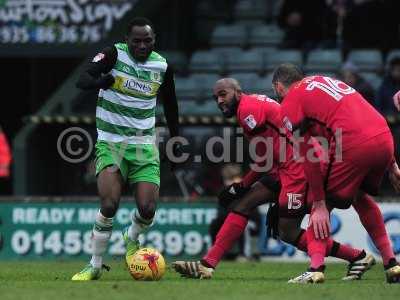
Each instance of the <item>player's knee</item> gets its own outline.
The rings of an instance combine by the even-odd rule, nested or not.
[[[250,196],[244,196],[246,197],[242,198],[236,202],[232,205],[231,210],[240,214],[245,215],[250,215],[254,209],[258,206],[258,204],[255,198]]]
[[[155,215],[156,207],[156,203],[152,201],[138,207],[139,214],[143,219],[148,220],[153,219]]]
[[[108,218],[110,218],[114,217],[117,211],[118,207],[118,201],[117,199],[107,198],[102,200],[101,209],[101,211],[102,215]]]
[[[297,239],[301,231],[300,224],[297,224],[296,221],[281,219],[279,223],[278,230],[280,239],[285,242],[293,245],[293,244]]]
[[[231,210],[234,212],[239,213],[239,214],[247,216],[250,215],[250,214],[252,210],[252,206],[251,208],[245,203],[241,202],[243,203],[239,203],[233,206]]]

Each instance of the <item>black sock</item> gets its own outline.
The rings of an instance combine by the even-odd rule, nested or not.
[[[357,261],[366,257],[366,253],[363,249],[362,252],[351,262],[353,262]]]
[[[385,271],[386,270],[391,268],[397,265],[398,265],[398,263],[396,259],[397,258],[391,258],[388,263],[388,264],[384,266]]]
[[[311,268],[311,266],[308,270],[308,271],[313,272],[324,272],[324,271],[326,267],[325,265],[321,265],[320,267],[316,268]]]
[[[214,270],[214,267],[213,267],[203,259],[199,262],[202,264],[202,265],[208,268],[213,268]]]

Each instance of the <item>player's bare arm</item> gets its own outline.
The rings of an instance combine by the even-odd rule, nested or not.
[[[167,125],[169,130],[170,138],[179,136],[179,119],[178,104],[175,89],[174,74],[172,69],[169,65],[165,74],[165,78],[163,83],[160,88],[157,98],[162,103]],[[174,143],[172,148],[174,157],[180,157],[183,151],[181,145],[178,143]],[[172,171],[175,169],[176,165],[172,160],[169,160]]]
[[[318,239],[323,239],[329,237],[330,231],[330,225],[329,212],[326,205],[325,197],[325,193],[323,185],[323,178],[320,166],[320,161],[312,158],[314,157],[309,157],[311,153],[313,146],[309,142],[310,138],[306,138],[306,140],[302,143],[300,147],[301,151],[301,155],[304,159],[304,170],[306,178],[310,186],[310,191],[312,191],[312,196],[313,202],[312,211],[310,217],[310,222],[309,226],[313,227],[315,237]]]

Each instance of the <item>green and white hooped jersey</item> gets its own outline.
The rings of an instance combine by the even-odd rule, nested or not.
[[[145,63],[141,63],[136,61],[130,56],[127,44],[123,43],[115,44],[118,54],[116,63],[110,73],[114,76],[115,82],[112,87],[107,90],[100,90],[97,104],[96,115],[96,123],[98,135],[98,140],[113,142],[117,143],[122,142],[130,144],[153,144],[155,141],[155,113],[157,93],[163,81],[167,66],[166,59],[157,53],[153,51]]]

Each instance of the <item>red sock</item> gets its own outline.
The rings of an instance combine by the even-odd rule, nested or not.
[[[349,262],[352,262],[358,259],[363,252],[363,250],[357,249],[350,246],[333,241],[332,247],[331,250],[328,255],[330,256],[339,258],[345,260]]]
[[[316,239],[314,235],[313,227],[309,226],[306,233],[307,239],[307,243],[308,255],[310,256],[311,262],[310,267],[314,269],[317,269],[324,265],[324,260],[327,250],[326,252],[327,246],[327,239]]]
[[[378,206],[370,195],[365,194],[360,198],[352,205],[358,214],[361,222],[364,227],[370,236],[376,247],[380,252],[383,260],[383,264],[387,265],[390,259],[395,257],[384,223],[383,217],[381,212]]]
[[[237,241],[242,234],[248,222],[247,218],[241,215],[231,212],[227,217],[224,222],[218,233],[214,244],[203,258],[206,263],[215,268],[226,252],[230,250],[233,245],[235,241]]]
[[[326,256],[330,256],[342,259],[351,262],[355,261],[361,254],[363,250],[356,249],[346,245],[337,242],[330,237],[327,241]],[[307,252],[307,235],[305,230],[302,231],[295,245],[298,249],[302,251]]]
[[[296,248],[302,251],[307,253],[307,237],[306,230],[302,229],[300,234],[297,240],[294,245]]]

